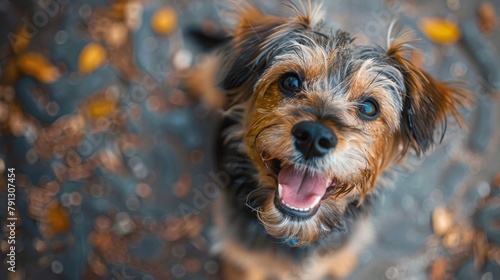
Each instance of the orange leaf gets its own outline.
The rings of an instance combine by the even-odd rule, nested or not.
[[[97,119],[101,117],[104,117],[114,112],[116,108],[115,103],[110,101],[101,99],[102,100],[97,100],[90,103],[88,109],[89,113],[92,118]]]
[[[436,43],[441,44],[450,44],[454,43],[460,39],[461,35],[460,30],[457,25],[449,21],[443,19],[435,18],[427,18],[429,19],[424,19],[419,22],[419,29],[431,40]]]
[[[153,15],[151,22],[153,30],[158,33],[163,35],[171,33],[175,28],[177,24],[177,17],[176,12],[172,9],[167,7],[159,10]]]
[[[47,219],[48,223],[53,230],[57,233],[62,233],[67,232],[70,230],[71,226],[70,219],[68,214],[65,208],[64,208],[58,204],[48,210],[47,215]]]
[[[102,65],[106,59],[106,52],[104,48],[100,44],[94,43],[90,43],[82,50],[79,57],[78,68],[81,73],[89,73],[93,71]]]
[[[54,66],[43,56],[37,53],[26,53],[18,58],[17,63],[18,69],[24,74],[35,78],[42,82],[47,83],[51,83],[57,80],[60,76],[58,69]]]

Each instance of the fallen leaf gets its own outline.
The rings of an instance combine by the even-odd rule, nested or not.
[[[55,204],[55,205],[48,209],[46,218],[48,223],[52,230],[59,234],[64,233],[69,231],[71,227],[70,219],[66,209],[59,205],[60,204]]]
[[[95,100],[91,102],[88,106],[88,111],[91,117],[95,119],[96,119],[107,116],[116,111],[116,106],[115,102],[110,101],[103,99],[98,99],[100,100]]]
[[[441,44],[452,44],[459,40],[461,36],[460,30],[456,24],[446,20],[438,18],[428,18],[420,20],[418,26],[421,31],[431,40],[436,43]]]
[[[81,52],[79,58],[78,64],[78,68],[81,73],[89,73],[93,71],[102,65],[106,59],[106,52],[104,48],[100,44],[96,43],[91,43],[84,47],[84,48]]]
[[[159,10],[153,15],[151,22],[152,27],[154,31],[160,34],[165,35],[171,33],[175,28],[177,24],[177,15],[175,11],[171,8],[167,7]]]
[[[494,31],[498,23],[495,7],[491,2],[484,2],[480,4],[478,11],[478,25],[482,32],[486,34],[487,35],[491,35]]]
[[[42,82],[47,83],[51,83],[57,80],[61,76],[58,70],[55,66],[51,64],[49,60],[43,56],[37,53],[30,53],[30,52],[20,56],[17,61],[17,66],[20,72],[26,75],[33,77]]]

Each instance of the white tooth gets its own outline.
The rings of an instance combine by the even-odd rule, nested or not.
[[[278,193],[280,199],[282,196],[282,186],[280,183],[278,186]]]
[[[321,200],[321,196],[317,196],[314,201],[311,207],[311,208],[316,206],[320,201]]]

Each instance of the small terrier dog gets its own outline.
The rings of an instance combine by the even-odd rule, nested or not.
[[[227,94],[228,104],[224,116],[218,148],[219,168],[229,174],[230,183],[223,191],[216,218],[218,244],[213,248],[221,255],[223,278],[228,279],[316,279],[327,276],[343,277],[356,265],[356,254],[370,239],[370,207],[379,189],[388,178],[390,170],[402,164],[410,153],[420,155],[432,146],[450,115],[460,123],[458,108],[468,99],[466,90],[436,80],[406,59],[407,44],[412,39],[407,34],[395,39],[386,51],[380,47],[354,45],[348,33],[342,31],[332,32],[324,27],[320,5],[312,5],[310,1],[297,6],[291,2],[286,3],[295,14],[291,17],[280,17],[263,14],[253,7],[238,8],[236,26],[231,32],[232,40],[222,52],[223,60],[221,86]]]

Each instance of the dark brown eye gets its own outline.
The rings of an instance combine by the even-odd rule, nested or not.
[[[360,102],[359,107],[358,105],[358,110],[360,117],[366,120],[371,120],[376,119],[379,115],[379,106],[375,99],[371,98],[366,98]]]
[[[293,96],[299,92],[300,92],[302,86],[302,82],[300,76],[296,73],[285,73],[281,78],[279,82],[279,87],[281,91],[285,94],[289,96]]]

